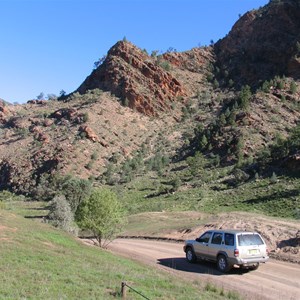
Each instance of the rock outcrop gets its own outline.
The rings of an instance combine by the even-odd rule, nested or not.
[[[8,110],[5,105],[4,100],[3,102],[0,98],[0,124],[4,124],[8,121],[6,119],[8,112]]]
[[[227,36],[216,43],[215,48],[217,59],[217,63],[220,69],[229,71],[229,76],[237,83],[255,86],[266,80],[272,79],[275,75],[283,76],[281,75],[291,76],[295,78],[300,78],[300,2],[297,0],[283,0],[279,1],[272,1],[267,5],[262,8],[248,12],[237,21]]]
[[[155,115],[160,111],[164,111],[170,108],[170,103],[176,100],[176,97],[186,95],[185,91],[181,83],[160,65],[157,60],[149,56],[131,43],[120,41],[109,50],[107,57],[103,63],[86,78],[77,91],[81,94],[94,89],[99,88],[108,91],[121,98],[124,105],[136,110],[147,115]]]

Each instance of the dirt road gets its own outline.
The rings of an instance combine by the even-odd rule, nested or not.
[[[184,253],[182,249],[182,244],[166,242],[129,239],[117,239],[109,246],[110,250],[121,255],[165,270],[186,280],[197,281],[204,283],[209,282],[225,289],[238,291],[244,299],[282,299],[286,300],[291,299],[296,300],[300,299],[300,265],[270,260],[266,264],[262,264],[258,270],[250,272],[234,269],[230,273],[225,275],[217,271],[215,265],[211,263],[205,262],[193,264],[186,262]]]

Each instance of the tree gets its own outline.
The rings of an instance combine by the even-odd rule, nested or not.
[[[41,200],[47,201],[48,200],[53,200],[55,196],[63,195],[70,206],[72,213],[75,213],[79,205],[85,198],[89,197],[92,189],[91,184],[88,180],[77,178],[70,175],[65,176],[55,175],[53,176],[47,175],[41,177],[38,185],[35,192],[35,198]]]
[[[214,89],[220,88],[219,87],[219,83],[216,78],[215,80],[214,78],[213,85]]]
[[[297,86],[295,82],[296,81],[291,81],[290,86],[290,91],[293,95],[294,94],[297,92]]]
[[[36,98],[39,100],[43,100],[44,98],[44,94],[42,91]]]
[[[205,134],[203,134],[201,139],[199,143],[199,146],[200,150],[204,150],[208,143],[208,142],[207,138]]]
[[[47,94],[47,99],[50,100],[56,100],[57,98],[58,97],[54,94]]]
[[[59,93],[60,97],[64,97],[66,95],[66,91],[62,89]]]
[[[247,85],[242,87],[239,97],[240,97],[240,105],[241,109],[246,110],[249,108],[250,100],[250,99],[252,95],[250,87]]]
[[[106,57],[106,55],[104,55],[95,62],[94,63],[94,69],[96,69],[105,61]]]
[[[105,248],[113,239],[120,231],[124,222],[124,212],[116,196],[113,192],[108,189],[95,189],[89,197],[81,203],[76,214],[76,220],[80,228],[92,231],[100,247]]]
[[[68,202],[70,206],[72,212],[75,213],[78,207],[83,200],[90,195],[91,191],[91,184],[88,180],[82,179],[77,178],[69,176],[67,176],[63,178],[63,179],[59,184],[59,189],[61,190],[61,194],[63,194]]]

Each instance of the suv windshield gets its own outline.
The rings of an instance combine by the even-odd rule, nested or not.
[[[242,235],[238,235],[238,242],[240,246],[247,246],[256,245],[260,245],[264,244],[264,243],[261,238],[258,234],[240,234]]]

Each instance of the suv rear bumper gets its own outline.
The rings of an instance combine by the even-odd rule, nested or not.
[[[232,265],[241,265],[245,266],[249,265],[250,266],[257,263],[264,263],[268,261],[269,257],[267,256],[265,257],[247,258],[238,258],[240,257],[232,258],[228,258],[228,262]]]

